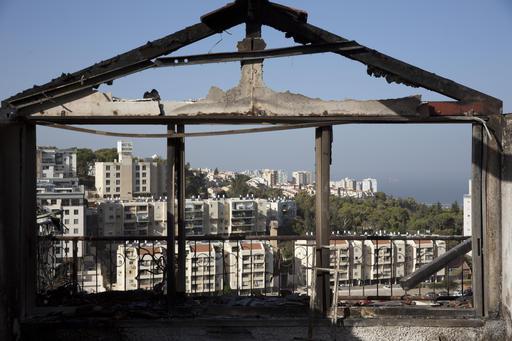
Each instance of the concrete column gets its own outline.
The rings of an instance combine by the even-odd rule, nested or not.
[[[501,203],[502,207],[501,214],[502,231],[501,239],[502,253],[501,264],[503,271],[502,275],[501,296],[501,315],[506,322],[508,339],[512,339],[512,270],[512,233],[512,142],[512,113],[504,117],[502,136],[502,149],[501,190]]]
[[[500,314],[501,294],[502,269],[501,265],[502,253],[501,241],[502,239],[501,208],[501,153],[499,149],[499,144],[500,132],[495,136],[489,136],[484,130],[483,139],[483,171],[482,178],[484,182],[482,187],[484,200],[483,209],[483,246],[484,254],[483,263],[485,271],[484,274],[484,290],[485,294],[484,298],[485,316],[492,317],[496,317]],[[492,126],[501,127],[501,123]]]
[[[315,214],[316,232],[316,267],[329,268],[329,239],[330,235],[329,226],[329,210],[330,176],[331,153],[332,141],[332,127],[328,126],[316,128],[315,135],[315,156],[316,178],[316,210]],[[330,304],[331,297],[329,279],[329,273],[323,272],[317,272],[314,305],[316,310],[325,314]]]
[[[186,252],[185,206],[185,142],[184,138],[179,138],[177,143],[176,152],[176,178],[177,188],[178,208],[177,212],[178,228],[178,261],[177,284],[177,294],[180,296],[184,296],[186,292],[186,273],[185,269],[186,265]],[[177,128],[177,133],[184,133],[184,125],[179,124]]]
[[[167,239],[166,237],[167,247],[166,255],[167,263],[167,289],[168,307],[170,308],[175,301],[176,297],[176,269],[175,240],[176,231],[175,230],[175,165],[176,147],[177,139],[167,137],[167,163],[166,180],[167,202]],[[167,127],[168,134],[174,134],[176,130],[174,124],[169,124]]]
[[[485,311],[483,295],[484,295],[483,274],[483,222],[482,213],[484,204],[482,200],[484,191],[482,187],[483,183],[482,179],[483,175],[482,168],[484,154],[483,151],[483,127],[479,124],[473,124],[472,129],[472,182],[471,197],[472,236],[473,280],[472,287],[474,295],[474,306],[478,316],[483,316]]]
[[[0,340],[10,341],[19,338],[19,322],[30,314],[35,303],[36,279],[36,257],[37,252],[36,243],[37,239],[36,216],[36,130],[34,125],[18,122],[6,123],[0,122],[0,194]]]

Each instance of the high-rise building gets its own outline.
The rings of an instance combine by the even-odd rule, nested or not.
[[[295,171],[293,172],[292,173],[292,177],[295,185],[308,185],[312,184],[312,173],[308,171]]]
[[[163,195],[165,191],[165,166],[153,159],[145,160],[134,159],[132,155],[133,145],[131,142],[123,141],[118,141],[117,147],[118,155],[118,159],[111,162],[95,162],[95,185],[97,193],[101,198],[109,198],[130,199],[134,197],[148,197],[152,196],[157,197]]]

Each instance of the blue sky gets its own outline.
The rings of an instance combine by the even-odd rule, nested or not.
[[[495,96],[503,100],[505,112],[512,112],[512,94],[510,90],[512,43],[512,2],[505,0],[474,1],[301,1],[280,1],[308,12],[311,23],[405,61]],[[33,85],[43,83],[63,72],[71,72],[198,22],[201,15],[226,3],[222,1],[66,1],[62,0],[46,1],[0,0],[0,98],[4,98]],[[460,202],[470,175],[470,126],[410,125],[352,125],[335,127],[332,174],[333,179],[348,176],[377,178],[381,189],[394,195],[415,197],[423,201]],[[383,80],[367,76],[364,65],[330,54],[269,60],[265,62],[265,81],[273,90],[287,90],[325,99],[379,99],[421,94],[424,100],[441,100],[446,98],[429,91],[388,84]],[[255,168],[314,169],[313,129],[296,131],[187,140],[187,157],[193,166],[238,169]],[[239,78],[239,65],[235,63],[146,71],[114,82],[113,86],[102,86],[101,90],[110,92],[119,97],[138,98],[147,90],[156,88],[165,99],[203,98],[212,84],[227,89],[235,85]],[[47,128],[38,128],[38,144],[97,148],[115,146],[115,139],[57,131]],[[181,50],[177,54],[231,51],[244,34],[241,26]],[[164,154],[165,140],[134,140],[137,155]],[[287,46],[294,44],[280,33],[267,28],[263,33],[269,47]],[[154,132],[164,131],[162,127],[124,126],[102,128],[121,131]],[[188,127],[190,131],[226,128],[222,126],[208,127]]]

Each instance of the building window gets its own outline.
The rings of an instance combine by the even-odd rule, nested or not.
[[[139,164],[138,166],[137,164],[135,169],[138,171],[140,168]]]
[[[136,181],[136,185],[139,185],[140,184],[140,180],[137,179]]]
[[[116,173],[116,177],[120,177],[120,173],[118,173],[120,172]]]
[[[142,170],[146,170],[146,165],[143,165],[142,168]]]
[[[120,166],[118,164],[116,167],[116,170],[120,170]]]
[[[110,192],[110,187],[106,187],[106,192]]]
[[[137,178],[140,177],[140,173],[137,172],[136,175]]]
[[[51,204],[53,205],[57,203],[56,199],[51,199]]]
[[[71,201],[71,205],[74,206],[79,206],[80,204],[80,200],[78,199],[72,199]]]
[[[110,185],[110,180],[106,180],[106,185]]]
[[[69,215],[69,210],[64,210],[64,214],[66,215]]]
[[[144,192],[146,191],[146,187],[144,185],[142,188],[143,193]]]
[[[105,169],[108,171],[109,169],[110,171],[110,167],[108,164]]]
[[[146,180],[144,178],[142,181],[142,184],[146,184]]]
[[[74,219],[73,224],[78,224],[79,222],[79,220],[78,219]]]
[[[110,173],[108,171],[106,174],[107,179],[109,176],[110,178]]]
[[[143,172],[142,175],[142,177],[146,177],[146,172]]]
[[[73,233],[76,234],[80,233],[79,232],[79,230],[80,229],[77,228],[73,229]]]
[[[116,192],[120,192],[120,187],[116,187]]]
[[[116,185],[120,185],[120,180],[116,180]]]
[[[79,210],[77,209],[74,210],[74,215],[78,215],[79,214]]]
[[[65,225],[69,224],[69,219],[64,219],[64,224],[67,224]]]

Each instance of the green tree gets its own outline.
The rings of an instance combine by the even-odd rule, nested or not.
[[[104,149],[99,149],[95,151],[95,161],[98,162],[112,162],[118,158],[117,148],[102,148]]]

